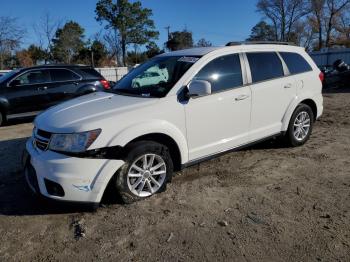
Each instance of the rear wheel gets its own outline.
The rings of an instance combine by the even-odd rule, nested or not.
[[[300,104],[295,110],[291,118],[287,132],[285,137],[287,142],[290,146],[299,146],[304,144],[309,138],[311,134],[313,126],[314,118],[313,112],[312,110],[308,105],[304,104]]]
[[[0,125],[1,127],[4,123],[6,118],[3,112],[0,111]]]
[[[173,169],[173,163],[167,147],[158,143],[150,141],[140,141],[132,144],[128,149],[128,154],[126,158],[125,163],[118,173],[116,180],[116,188],[125,203],[130,203],[149,197],[166,189],[166,183],[171,180]]]

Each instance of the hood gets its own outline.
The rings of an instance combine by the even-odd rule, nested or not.
[[[51,132],[65,133],[85,131],[90,128],[101,128],[98,126],[94,126],[94,124],[110,118],[114,118],[118,115],[133,111],[142,107],[153,104],[159,99],[155,98],[148,98],[125,96],[102,92],[96,92],[91,94],[79,97],[50,108],[39,115],[35,120],[35,125],[39,128]]]

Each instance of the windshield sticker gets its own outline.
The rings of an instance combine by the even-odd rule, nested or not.
[[[200,59],[196,57],[182,57],[177,61],[182,62],[194,63],[196,62]]]

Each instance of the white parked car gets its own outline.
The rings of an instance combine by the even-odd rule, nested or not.
[[[234,44],[224,47],[197,48],[162,54],[139,66],[117,83],[111,93],[99,92],[80,97],[51,108],[36,118],[33,135],[26,144],[25,175],[28,183],[33,190],[47,197],[60,200],[99,203],[108,184],[114,187],[126,203],[145,198],[164,190],[167,183],[172,179],[173,172],[211,158],[225,152],[241,148],[271,137],[282,136],[292,146],[300,146],[309,139],[315,120],[321,116],[323,110],[322,85],[322,74],[303,48],[289,45],[275,44],[247,44],[242,45]],[[170,76],[162,85],[149,85],[136,88],[132,85],[135,78],[155,66],[166,68]]]
[[[158,72],[144,72],[143,74],[133,79],[132,84],[133,87],[136,88],[145,87],[143,86],[157,85],[163,83],[165,83],[167,79],[162,75]]]

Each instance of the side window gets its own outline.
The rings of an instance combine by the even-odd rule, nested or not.
[[[300,55],[296,53],[286,52],[280,52],[280,54],[285,62],[291,74],[296,74],[311,71],[312,69],[311,67],[305,59]]]
[[[15,80],[19,81],[19,85],[27,85],[45,83],[50,82],[50,75],[48,71],[46,70],[36,70],[34,71],[30,71],[21,75],[15,79]]]
[[[241,66],[239,56],[237,53],[232,55],[228,55],[217,58],[210,62],[201,69],[194,78],[194,80],[205,80],[211,83],[212,87],[212,91],[213,93],[241,86],[243,85]]]
[[[56,82],[57,81],[70,81],[79,80],[80,78],[78,75],[69,70],[63,69],[51,69],[50,71],[52,79],[52,81]]]
[[[275,52],[256,52],[252,53],[247,53],[247,57],[249,62],[252,78],[253,83],[266,80],[280,77],[284,76],[283,66],[279,57]]]

